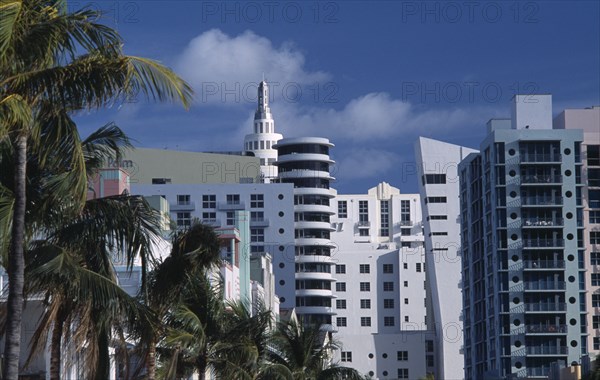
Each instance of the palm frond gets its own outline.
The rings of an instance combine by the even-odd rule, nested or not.
[[[21,12],[22,6],[22,1],[4,0],[0,0],[0,16],[0,56],[4,55],[6,50],[11,43],[13,38],[15,24]]]

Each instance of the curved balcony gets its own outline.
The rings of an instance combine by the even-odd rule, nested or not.
[[[298,280],[317,280],[332,281],[332,282],[336,281],[331,273],[321,272],[296,272],[295,275],[295,279]]]
[[[329,247],[333,248],[338,246],[330,240],[329,239],[319,238],[309,238],[303,237],[305,238],[296,238],[295,241],[296,246],[314,246]]]
[[[290,154],[278,155],[275,165],[279,165],[284,164],[289,162],[308,161],[314,161],[325,162],[330,164],[334,164],[336,162],[331,159],[329,155],[314,153],[294,153]]]
[[[325,205],[309,204],[299,204],[294,206],[294,210],[297,212],[318,212],[325,213],[330,215],[334,215],[335,213],[332,207],[330,206]]]
[[[298,263],[318,263],[335,264],[335,261],[331,258],[333,257],[322,255],[299,255],[295,256],[295,262]]]
[[[330,188],[331,189],[321,188],[295,188],[294,191],[294,195],[322,195],[331,198],[335,197],[334,190]]]
[[[328,289],[297,289],[295,292],[296,296],[304,297],[313,296],[329,298],[333,298],[333,291]]]
[[[332,307],[320,306],[297,306],[295,309],[296,314],[323,314],[334,315],[336,314],[333,308]]]
[[[296,229],[320,229],[330,231],[335,231],[335,228],[332,228],[331,223],[327,222],[309,221],[298,221],[294,224]]]
[[[292,178],[318,178],[331,180],[335,180],[335,178],[331,176],[330,172],[324,171],[305,169],[295,169],[287,171],[282,172],[280,167],[278,174],[279,179]]]

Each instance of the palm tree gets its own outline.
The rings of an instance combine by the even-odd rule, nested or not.
[[[144,298],[149,306],[156,314],[160,320],[164,320],[169,310],[177,306],[179,298],[175,296],[181,294],[186,286],[190,277],[205,276],[209,270],[216,268],[220,263],[220,247],[218,239],[212,228],[199,223],[194,223],[187,230],[176,232],[172,239],[172,249],[168,257],[155,268],[150,277],[148,294]],[[156,346],[160,337],[165,331],[164,326],[159,324],[153,330],[140,332],[140,338],[146,349],[145,361],[148,380],[154,380],[156,369]]]
[[[9,196],[2,200],[1,228],[3,242],[8,242],[8,260],[3,261],[9,276],[5,352],[4,379],[14,380],[18,378],[25,263],[24,253],[26,241],[26,177],[28,140],[35,136],[32,132],[32,123],[53,121],[59,130],[49,135],[59,139],[42,141],[48,145],[59,147],[65,134],[77,133],[69,114],[76,110],[97,108],[141,93],[150,98],[161,100],[179,100],[186,106],[190,105],[191,89],[171,71],[151,60],[123,55],[121,48],[121,40],[117,32],[96,22],[100,14],[92,10],[84,10],[68,13],[65,0],[0,0],[0,103],[0,138],[10,140],[14,158],[14,182]],[[73,157],[70,173],[54,183],[57,188],[68,189],[75,206],[81,211],[86,197],[86,179],[81,157]]]
[[[332,380],[343,379],[360,380],[364,378],[354,369],[331,363],[331,351],[338,348],[338,343],[333,340],[326,331],[322,331],[317,325],[305,325],[292,319],[286,322],[280,322],[271,342],[272,346],[270,358],[272,362],[286,366],[291,373],[294,380]]]
[[[143,264],[151,259],[150,245],[158,236],[159,215],[140,197],[121,196],[87,201],[82,211],[73,217],[62,212],[72,206],[69,197],[56,197],[51,187],[54,180],[63,176],[70,157],[76,154],[72,150],[77,144],[71,139],[66,139],[58,151],[49,152],[46,145],[35,145],[28,152],[29,167],[27,192],[28,226],[35,226],[36,233],[45,235],[45,239],[31,243],[30,262],[27,266],[27,287],[30,292],[45,294],[48,306],[37,329],[32,350],[27,362],[40,350],[44,348],[48,332],[52,330],[51,357],[51,378],[59,379],[61,362],[61,339],[66,343],[73,337],[73,347],[83,347],[84,339],[88,347],[98,347],[96,337],[107,335],[116,322],[121,320],[120,313],[130,316],[129,321],[148,321],[147,313],[118,287],[111,263],[112,249],[124,255],[127,265],[131,266],[135,257],[141,257]],[[129,141],[120,129],[110,123],[96,131],[80,144],[86,170],[91,173],[110,157],[120,157],[122,147],[130,147]],[[6,147],[6,142],[0,143],[0,189],[10,187],[11,156]],[[103,350],[86,350],[89,354],[86,363],[90,369],[92,364],[98,362],[97,370],[108,368],[108,347],[105,343]],[[91,319],[89,313],[105,315],[103,333],[98,333],[99,325]],[[144,269],[146,265],[142,265],[142,285],[146,282]],[[47,129],[41,129],[40,134],[45,136]],[[100,293],[94,289],[104,289]]]

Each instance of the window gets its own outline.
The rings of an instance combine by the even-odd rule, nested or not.
[[[264,229],[258,228],[252,228],[251,230],[250,228],[251,242],[264,242]]]
[[[227,211],[226,214],[226,224],[230,226],[233,225],[235,225],[235,212],[233,211]]]
[[[410,201],[408,200],[401,200],[401,225],[410,225],[411,223],[410,213],[411,213]]]
[[[425,174],[422,178],[423,185],[428,184],[445,184],[446,182],[446,175],[444,174]]]
[[[347,201],[338,201],[338,218],[347,218]]]
[[[385,274],[389,274],[393,273],[393,264],[383,264],[383,273]]]
[[[599,329],[600,327],[600,316],[598,315],[594,315],[593,318],[593,329]]]
[[[369,299],[361,299],[360,302],[360,308],[363,309],[370,309],[371,307],[371,300]]]
[[[386,291],[393,291],[394,289],[394,282],[383,282],[383,290]]]
[[[409,304],[409,299],[408,298],[404,298],[404,304]]]
[[[600,231],[590,231],[590,244],[595,245],[600,245]]]
[[[339,274],[345,274],[346,272],[346,265],[342,264],[338,264],[334,267],[336,267],[336,273]]]
[[[366,291],[366,292],[370,291],[370,283],[368,282],[360,282],[360,291]]]
[[[202,215],[202,220],[206,222],[212,221],[216,221],[216,212],[203,212]]]
[[[591,265],[600,265],[600,252],[595,251],[590,253]]]
[[[593,340],[593,349],[596,350],[600,350],[600,337],[594,337]]]
[[[433,340],[426,340],[426,352],[429,353],[433,353],[434,351],[434,344]]]
[[[589,214],[589,222],[592,224],[600,224],[600,211],[590,211]]]
[[[405,322],[409,322],[409,316],[405,316],[404,319]]]
[[[427,197],[425,201],[426,205],[428,203],[447,203],[447,197],[443,197],[439,196],[441,197]]]
[[[381,222],[380,229],[380,236],[384,237],[389,236],[389,200],[383,200],[381,201],[380,202],[380,224]]]
[[[398,371],[397,375],[398,379],[409,379],[409,373],[408,368],[399,368]]]
[[[408,287],[408,281],[404,281],[404,287]]]
[[[336,308],[339,309],[346,309],[347,303],[348,302],[344,299],[337,299],[336,302]]]
[[[411,234],[411,228],[401,228],[401,235],[404,236],[410,236]]]
[[[338,327],[347,327],[347,318],[345,317],[337,317],[336,319],[336,323]]]
[[[394,299],[384,299],[384,309],[393,309],[394,307]]]
[[[587,162],[588,166],[600,166],[600,145],[588,145],[587,148]]]
[[[369,236],[369,229],[366,229],[362,228],[364,229],[359,229],[359,236]]]
[[[431,236],[446,236],[449,234],[446,232],[433,232],[432,231]]]
[[[250,208],[264,208],[264,195],[262,194],[251,194],[250,198],[251,200]]]
[[[408,269],[408,263],[403,263],[403,267],[404,269]]]
[[[336,282],[336,291],[339,292],[345,292],[346,290],[346,283],[344,282]]]
[[[229,194],[226,196],[227,204],[232,205],[236,205],[240,204],[240,195],[238,194]]]
[[[216,195],[203,195],[202,198],[202,202],[203,208],[213,209],[216,208]]]
[[[592,306],[596,308],[599,308],[600,306],[600,294],[592,294]]]
[[[260,212],[255,211],[251,211],[250,215],[251,217],[251,222],[257,222],[264,221],[264,212],[260,211]]]
[[[352,362],[352,352],[348,351],[342,351],[341,354],[341,361],[344,362]]]
[[[600,273],[592,273],[591,276],[591,285],[594,286],[600,286]]]
[[[447,215],[432,215],[428,217],[427,220],[447,220]]]
[[[362,222],[367,222],[369,221],[368,214],[368,201],[361,200],[363,201],[359,201],[359,223]]]
[[[361,274],[365,274],[370,273],[370,265],[368,264],[360,264],[359,267],[359,271]]]
[[[389,327],[395,326],[395,318],[392,316],[385,316],[384,319],[384,326]]]
[[[361,320],[361,326],[363,327],[367,327],[371,326],[371,318],[369,317],[361,317],[360,322]]]
[[[397,351],[397,360],[400,361],[407,361],[408,359],[408,351]]]
[[[434,356],[432,355],[426,355],[426,366],[429,367],[434,367]]]
[[[188,205],[191,203],[190,200],[190,195],[177,195],[177,204],[180,205]]]
[[[191,213],[189,212],[177,212],[177,226],[180,228],[189,227],[191,224]]]
[[[416,263],[416,272],[421,272],[421,263]]]

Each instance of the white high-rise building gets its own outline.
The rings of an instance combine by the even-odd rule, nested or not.
[[[381,183],[366,194],[336,195],[334,202],[338,214],[331,218],[335,232],[330,236],[337,249],[331,254],[335,264],[336,287],[335,292],[335,317],[333,322],[337,330],[337,338],[341,343],[341,348],[335,352],[334,360],[346,366],[354,368],[373,379],[416,379],[435,372],[435,358],[434,333],[428,329],[426,322],[426,298],[425,283],[426,279],[421,218],[421,206],[418,194],[401,194],[400,190],[385,183]]]
[[[464,379],[463,367],[464,363],[463,351],[461,271],[460,242],[460,219],[458,165],[468,154],[478,151],[469,148],[421,137],[414,146],[417,165],[419,188],[422,202],[428,294],[430,312],[428,316],[430,326],[436,333],[436,344],[437,350],[435,379]]]
[[[273,164],[277,159],[277,151],[273,146],[282,138],[281,134],[275,132],[275,123],[269,105],[269,91],[267,82],[263,80],[258,87],[258,106],[254,116],[253,129],[253,133],[246,135],[244,142],[244,150],[252,153],[260,159],[261,170],[261,174],[265,182],[269,182],[277,176],[279,170]]]

